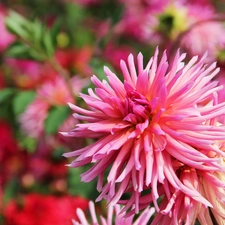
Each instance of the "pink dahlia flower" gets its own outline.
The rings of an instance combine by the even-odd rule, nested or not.
[[[180,190],[175,190],[172,195],[170,202],[166,197],[162,200],[161,207],[161,212],[156,215],[151,225],[168,225],[179,224],[194,225],[197,218],[201,225],[205,224],[209,225],[218,224],[224,224],[225,218],[225,183],[225,179],[224,172],[204,172],[196,170],[192,168],[184,167],[179,171],[180,175],[180,179],[182,183],[187,185],[196,189],[206,198],[211,202],[211,206],[209,207],[195,200],[191,197],[185,194]],[[165,207],[163,210],[163,206]]]
[[[119,205],[112,206],[108,207],[107,218],[100,216],[100,219],[101,223],[99,223],[97,217],[95,209],[94,203],[90,201],[89,204],[89,208],[92,221],[92,223],[90,224],[96,225],[101,225],[99,224],[106,225],[113,225],[111,224],[120,225],[147,225],[148,222],[151,217],[154,213],[155,212],[154,208],[151,208],[147,207],[133,223],[133,215],[129,217],[125,217],[125,212],[120,213],[121,209]],[[73,220],[73,225],[90,225],[84,214],[82,210],[78,208],[77,211],[77,218],[78,216],[80,222]],[[113,223],[114,220],[115,222]],[[115,220],[114,219],[115,216]]]
[[[80,94],[90,109],[84,109],[70,103],[71,109],[75,111],[75,118],[86,121],[76,125],[75,129],[63,134],[71,137],[96,138],[97,141],[79,150],[63,154],[67,157],[76,157],[70,165],[72,167],[78,167],[91,163],[96,164],[82,175],[82,181],[88,182],[98,177],[97,188],[101,193],[97,200],[106,198],[110,205],[114,205],[122,200],[124,193],[131,193],[130,199],[126,201],[125,209],[131,209],[135,204],[135,213],[139,212],[139,206],[144,205],[138,201],[146,195],[145,202],[148,206],[152,201],[159,212],[157,201],[159,196],[165,194],[170,198],[170,185],[175,189],[181,191],[195,200],[209,206],[210,204],[197,190],[181,182],[173,165],[174,159],[190,167],[204,171],[220,171],[224,168],[217,159],[209,156],[215,153],[224,157],[225,153],[214,144],[219,140],[225,140],[225,127],[206,123],[209,120],[225,114],[225,103],[216,104],[216,100],[212,103],[217,91],[221,90],[222,86],[217,86],[217,81],[210,81],[219,71],[215,63],[209,66],[204,65],[205,56],[199,60],[197,56],[192,58],[186,65],[183,61],[186,54],[177,53],[172,63],[167,62],[166,51],[158,64],[158,48],[145,67],[143,63],[143,57],[141,53],[137,56],[137,68],[136,68],[133,55],[128,56],[128,64],[121,60],[121,69],[124,81],[120,80],[115,74],[106,67],[104,69],[108,79],[101,81],[95,76],[91,77],[96,89],[89,89],[88,94]],[[103,179],[105,174],[107,178],[107,182]]]

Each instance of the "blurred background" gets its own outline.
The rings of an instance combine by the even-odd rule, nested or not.
[[[187,52],[187,60],[196,55],[201,56],[208,52],[208,64],[217,61],[221,70],[217,78],[222,85],[225,80],[225,4],[224,0],[117,0],[6,0],[0,2],[0,201],[0,224],[7,225],[72,225],[72,218],[76,219],[76,208],[88,209],[88,200],[94,200],[98,195],[96,188],[96,181],[86,184],[81,182],[80,174],[86,171],[88,167],[76,168],[70,168],[65,165],[71,163],[61,155],[66,152],[81,148],[94,141],[63,137],[59,132],[68,131],[74,128],[78,121],[72,116],[72,112],[68,106],[68,102],[84,107],[86,106],[79,96],[79,92],[86,93],[88,88],[93,87],[90,77],[94,74],[101,79],[105,78],[102,66],[106,65],[121,78],[120,59],[126,60],[130,53],[136,55],[141,51],[147,63],[158,45],[162,54],[165,48],[171,61],[179,47],[181,52]],[[97,209],[100,214],[105,214],[105,203],[97,203]],[[221,94],[219,101],[225,101],[225,95]]]

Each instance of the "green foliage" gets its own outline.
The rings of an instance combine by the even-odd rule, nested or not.
[[[47,134],[55,134],[57,133],[60,126],[65,120],[69,115],[70,113],[70,108],[67,106],[59,106],[57,107],[52,107],[49,112],[48,116],[45,121],[45,130]]]
[[[78,25],[85,17],[86,16],[84,8],[80,5],[73,3],[69,3],[65,5],[65,12],[67,25],[73,28],[74,28],[75,23],[76,24]]]
[[[4,88],[6,89],[1,89],[0,92],[0,104],[8,100],[9,100],[10,96],[11,98],[12,96],[15,92],[15,89],[11,88]]]
[[[36,94],[35,91],[22,91],[16,95],[13,100],[13,110],[15,115],[18,116],[22,113],[24,112],[27,107],[34,99]]]
[[[85,198],[94,200],[98,195],[98,193],[96,190],[96,180],[86,183],[81,182],[81,178],[80,176],[84,171],[85,173],[85,169],[87,169],[87,165],[86,167],[75,168],[71,168],[69,169],[68,180],[68,190],[70,194],[75,195],[79,195],[85,197]]]
[[[27,136],[22,136],[20,137],[19,138],[19,142],[21,147],[27,151],[27,152],[31,154],[35,152],[36,150],[37,144],[37,140],[31,137]]]
[[[18,191],[18,183],[17,179],[13,178],[15,179],[11,179],[6,185],[6,188],[4,190],[4,194],[2,198],[2,203],[4,206],[7,202],[15,197]]]
[[[90,13],[94,15],[94,16],[98,16],[100,19],[104,20],[109,19],[113,25],[117,23],[121,18],[123,11],[123,7],[121,3],[121,5],[117,2],[113,0],[105,0],[107,1],[102,1],[100,5],[93,6],[91,9]]]
[[[56,148],[55,149],[52,153],[52,158],[56,161],[61,161],[63,159],[62,156],[64,152],[65,154],[65,148],[63,146],[59,146]]]
[[[18,41],[12,45],[10,47],[7,52],[7,55],[11,57],[27,58],[42,61],[46,60],[52,57],[55,51],[56,46],[57,42],[57,36],[60,30],[60,26],[61,24],[60,20],[56,20],[55,24],[53,25],[51,29],[36,19],[32,21],[25,18],[19,14],[13,11],[10,11],[8,16],[5,21],[7,27],[10,32],[14,34],[18,37]]]

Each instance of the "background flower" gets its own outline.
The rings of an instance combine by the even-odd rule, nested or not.
[[[6,225],[39,225],[44,224],[42,225],[62,224],[71,225],[71,218],[73,218],[77,207],[78,207],[84,210],[88,207],[88,201],[80,197],[62,196],[64,197],[47,196],[43,196],[38,194],[32,193],[34,194],[27,195],[18,202],[12,201],[8,204],[4,211],[4,215],[6,218]]]

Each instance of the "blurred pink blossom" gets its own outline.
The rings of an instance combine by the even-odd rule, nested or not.
[[[42,99],[37,98],[29,105],[28,106],[26,110],[20,117],[20,121],[21,127],[24,133],[30,136],[30,137],[37,138],[43,135],[44,129],[44,122],[47,117],[48,111],[50,107],[50,106],[47,102],[42,100]]]
[[[125,60],[129,55],[132,50],[130,46],[123,45],[117,46],[110,43],[105,47],[103,54],[104,58],[104,59],[114,66],[116,69],[120,69],[120,61],[121,59]]]
[[[32,137],[37,138],[44,134],[44,122],[48,115],[49,110],[52,106],[56,106],[67,105],[68,102],[74,102],[75,100],[70,92],[68,87],[66,83],[62,78],[58,76],[51,80],[47,81],[37,89],[37,94],[35,100],[29,105],[25,111],[20,117],[20,121],[22,129],[26,134]],[[81,90],[81,89],[87,85],[89,81],[85,78],[81,79],[78,75],[71,78],[70,83],[74,90],[74,94],[78,94]],[[69,127],[71,128],[71,124]]]
[[[68,103],[66,102],[74,102],[73,96],[72,96],[66,83],[61,77],[56,77],[56,78],[43,84],[37,91],[37,94],[39,98],[47,102],[51,105],[64,105]],[[77,89],[75,88],[74,88],[75,90]]]
[[[174,159],[192,168],[207,171],[217,171],[223,168],[216,158],[210,157],[209,153],[215,153],[219,156],[225,156],[224,152],[214,145],[219,140],[225,140],[225,127],[206,123],[206,121],[225,114],[225,103],[217,104],[215,97],[217,92],[223,88],[211,80],[219,71],[215,63],[206,67],[205,62],[206,55],[199,60],[197,56],[192,58],[186,65],[183,61],[186,55],[177,53],[173,61],[168,64],[166,51],[158,63],[158,48],[145,67],[143,63],[143,55],[139,53],[135,64],[133,55],[129,55],[127,65],[122,59],[121,70],[125,81],[120,80],[115,74],[106,67],[104,69],[108,82],[105,80],[101,81],[95,76],[91,77],[96,89],[89,89],[88,94],[80,94],[90,109],[84,109],[76,105],[70,104],[71,109],[76,112],[74,115],[76,119],[85,121],[87,123],[78,123],[72,131],[62,133],[66,136],[78,138],[95,138],[97,141],[79,150],[63,154],[67,157],[76,157],[70,165],[72,167],[79,167],[91,163],[95,163],[90,169],[82,175],[82,181],[88,182],[98,177],[97,188],[100,194],[96,201],[106,198],[110,206],[119,203],[125,203],[125,211],[136,205],[132,211],[138,213],[144,204],[148,205],[153,202],[159,212],[158,200],[159,196],[165,194],[169,197],[170,190],[169,185],[195,200],[209,207],[209,201],[203,197],[199,191],[181,182],[172,163]],[[125,201],[122,197],[124,193],[131,193],[130,199]],[[144,189],[150,193],[142,196]],[[106,174],[107,182],[102,179]],[[144,202],[140,202],[140,195]],[[105,171],[110,167],[109,172]]]
[[[150,42],[155,44],[159,43],[160,37],[155,30],[159,23],[158,18],[155,16],[158,14],[164,9],[168,2],[168,0],[158,1],[148,1],[132,0],[130,1],[121,1],[124,5],[124,12],[122,17],[118,24],[115,27],[115,33],[125,35],[130,38],[132,37],[137,40],[146,43]]]
[[[7,13],[6,9],[2,6],[0,4],[0,35],[1,33],[0,38],[0,52],[4,51],[15,39],[15,38],[7,29],[5,23],[5,18],[7,14]]]
[[[185,34],[183,38],[181,43],[185,48],[188,51],[193,55],[203,55],[207,50],[212,60],[215,59],[219,51],[225,47],[225,28],[220,21],[215,21],[214,19],[219,16],[215,12],[212,6],[210,5],[193,4],[189,4],[185,6],[187,10],[187,29],[190,29],[187,34]],[[200,22],[207,20],[209,22]],[[198,23],[198,26],[193,24]]]
[[[23,59],[5,58],[5,62],[10,68],[10,70],[11,76],[15,83],[19,88],[26,89],[33,89],[38,87],[48,81],[54,79],[57,75],[57,74],[50,65],[46,62],[41,63],[33,60]]]

